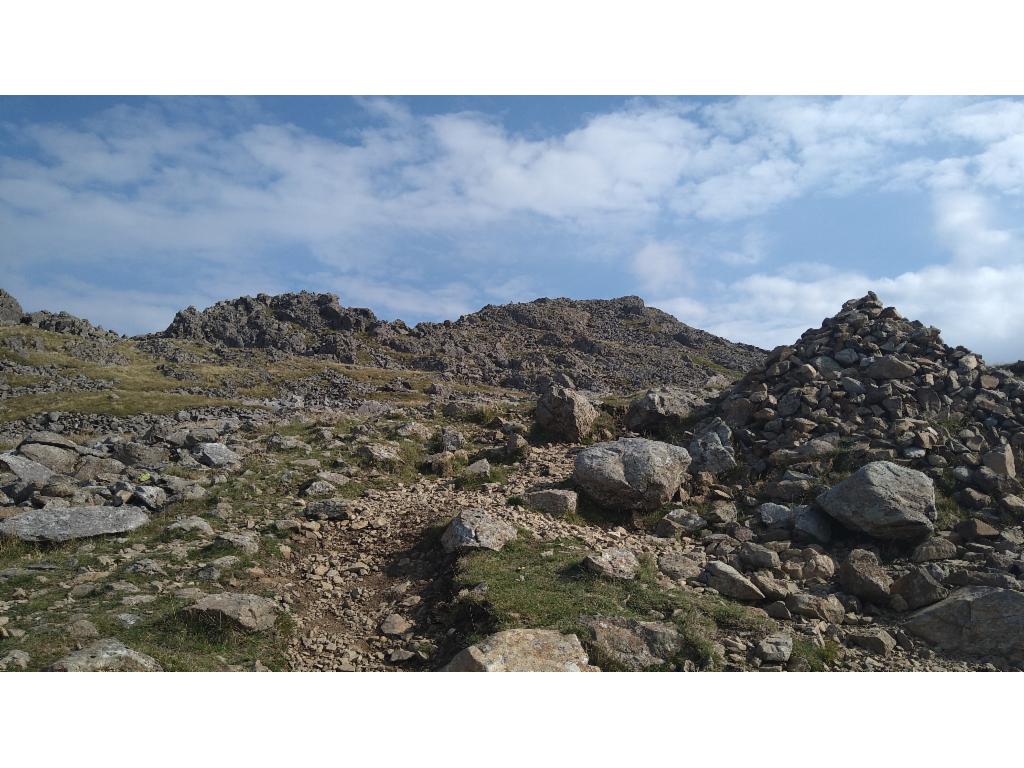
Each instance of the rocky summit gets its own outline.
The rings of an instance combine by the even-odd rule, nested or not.
[[[0,290],[0,670],[77,671],[820,671],[1024,669],[1024,493],[1019,476],[1024,448],[1024,387],[1019,366],[995,367],[868,293],[788,345],[766,352],[686,326],[635,297],[606,300],[545,299],[484,309],[453,321],[406,326],[315,292],[249,297],[179,311],[165,332],[129,339],[62,312],[25,312],[14,297]]]

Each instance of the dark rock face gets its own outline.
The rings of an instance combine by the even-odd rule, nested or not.
[[[0,325],[19,323],[24,313],[20,304],[15,298],[4,290],[0,288]]]

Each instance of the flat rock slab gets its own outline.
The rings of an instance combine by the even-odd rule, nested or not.
[[[186,617],[215,625],[248,632],[263,631],[272,628],[277,619],[279,611],[277,603],[270,599],[250,594],[225,592],[205,596],[183,610]]]
[[[105,638],[97,641],[83,649],[72,653],[55,662],[50,668],[51,671],[76,672],[158,672],[163,671],[159,663],[152,657],[129,648],[114,638]]]
[[[8,452],[0,455],[0,465],[4,465],[22,481],[39,486],[45,485],[55,473],[49,468],[37,462],[23,456]]]
[[[554,630],[524,629],[514,629],[500,632],[458,653],[442,671],[457,672],[587,672],[599,670],[589,664],[589,659],[577,636],[573,634],[564,635]]]
[[[200,443],[193,451],[197,459],[202,463],[208,466],[217,468],[231,465],[240,462],[240,457],[233,451],[222,444],[218,443]]]
[[[7,519],[0,523],[0,534],[30,542],[59,542],[110,534],[120,534],[132,531],[148,523],[150,519],[143,508],[126,505],[121,507],[99,506],[80,506],[31,510]]]

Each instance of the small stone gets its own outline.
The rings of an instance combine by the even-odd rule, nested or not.
[[[391,636],[402,636],[409,632],[413,627],[411,623],[399,614],[392,613],[385,618],[381,625],[381,631],[384,635]]]

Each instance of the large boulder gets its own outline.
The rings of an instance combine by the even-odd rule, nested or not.
[[[554,630],[532,629],[513,629],[497,633],[459,652],[442,671],[455,672],[581,672],[600,671],[592,665],[576,634],[564,635]]]
[[[593,501],[601,507],[633,510],[654,510],[672,499],[680,487],[690,463],[690,456],[685,448],[642,438],[622,438],[616,441],[597,444],[581,451],[575,459],[574,479],[578,487]]]
[[[499,551],[509,542],[515,539],[517,534],[514,527],[492,513],[482,509],[467,509],[459,513],[452,521],[442,535],[441,543],[446,552],[451,553],[482,549]]]
[[[925,538],[934,530],[933,522],[936,518],[934,487],[931,479],[921,472],[886,461],[876,461],[865,465],[852,475],[818,497],[817,504],[833,518],[847,527],[881,539],[896,540],[917,540]]]
[[[1017,664],[1024,662],[1024,594],[1013,590],[973,586],[960,589],[940,602],[922,609],[909,617],[903,626],[908,631],[946,651],[984,657],[993,657]]]
[[[217,443],[200,443],[193,450],[195,457],[202,463],[211,467],[218,468],[236,464],[240,461],[240,456],[223,444]]]
[[[643,621],[626,618],[594,616],[582,618],[581,623],[593,634],[593,646],[601,657],[626,670],[635,671],[664,666],[680,654],[685,644],[684,638],[675,625],[665,622]]]
[[[128,647],[116,639],[107,638],[98,640],[81,650],[73,652],[53,663],[50,668],[51,671],[71,672],[157,672],[163,671],[159,663],[151,657]]]
[[[625,419],[626,428],[644,434],[661,434],[682,428],[702,403],[699,397],[682,389],[671,388],[649,389],[645,394],[630,403]]]
[[[43,486],[53,477],[54,473],[51,469],[29,458],[9,452],[0,454],[0,468],[5,466],[8,470],[16,475],[21,481],[37,487]]]
[[[108,534],[120,534],[134,530],[148,523],[150,518],[141,507],[124,505],[119,507],[105,506],[78,506],[35,509],[21,513],[0,522],[0,534],[30,542],[49,542],[53,543]]]
[[[537,425],[544,432],[558,439],[570,442],[579,442],[591,434],[598,412],[583,395],[574,390],[552,385],[541,397],[538,402],[535,417]]]

